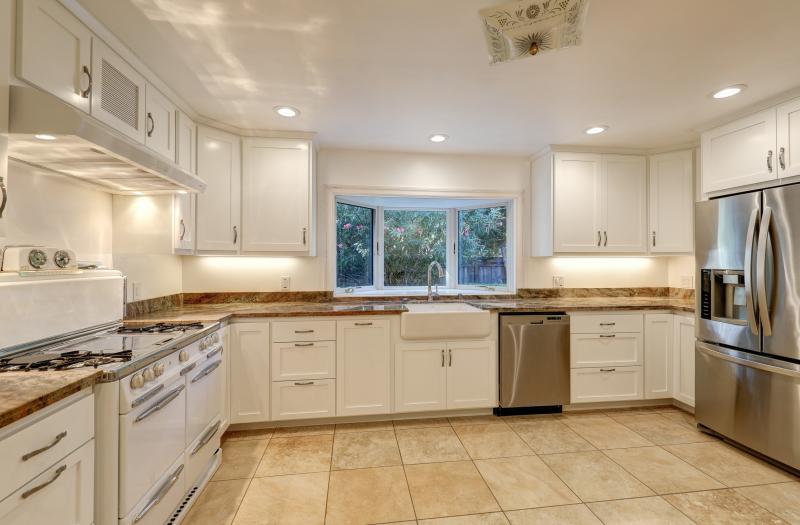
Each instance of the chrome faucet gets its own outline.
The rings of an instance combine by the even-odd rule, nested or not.
[[[438,279],[444,277],[444,272],[442,267],[439,262],[434,260],[429,264],[427,274],[427,294],[428,302],[432,302],[434,299],[439,297],[438,290]],[[435,284],[435,292],[432,293],[431,285],[432,275],[432,270],[435,266],[438,270],[438,276],[437,280]]]

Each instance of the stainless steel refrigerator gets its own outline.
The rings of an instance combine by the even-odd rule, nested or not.
[[[696,204],[695,239],[697,270],[696,415],[699,424],[794,469],[800,469],[800,184],[781,187],[721,198]]]

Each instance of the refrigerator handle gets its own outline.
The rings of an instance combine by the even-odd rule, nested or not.
[[[759,335],[759,328],[756,316],[756,307],[753,294],[753,270],[752,266],[753,248],[755,237],[759,211],[758,209],[754,209],[751,214],[747,231],[744,267],[744,279],[746,302],[747,319],[751,332],[755,335]]]
[[[767,246],[772,218],[772,208],[765,206],[764,211],[759,230],[757,252],[756,282],[758,302],[758,311],[762,326],[764,336],[771,336],[772,334],[770,315],[767,299],[766,278],[766,264]]]

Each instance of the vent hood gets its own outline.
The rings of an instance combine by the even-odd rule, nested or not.
[[[205,191],[205,182],[140,144],[136,144],[95,119],[54,96],[30,87],[10,86],[10,101],[8,147],[9,157],[28,164],[79,179],[97,186],[104,191],[116,194],[168,193],[181,191],[200,192]],[[52,135],[56,140],[39,140],[36,135]]]

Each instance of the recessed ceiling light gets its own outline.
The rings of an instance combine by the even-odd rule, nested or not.
[[[293,107],[289,106],[277,106],[273,108],[277,114],[283,117],[290,118],[297,117],[300,113],[300,111]]]
[[[746,88],[746,85],[742,84],[738,84],[736,85],[728,86],[713,93],[712,97],[715,99],[722,99],[731,97],[738,94]]]
[[[609,127],[605,125],[601,125],[597,126],[593,126],[586,129],[585,132],[586,134],[593,135],[599,134],[605,132]]]
[[[182,194],[183,195],[189,193],[185,190],[178,190],[177,192],[178,194]]]
[[[134,191],[133,194],[139,196],[144,195],[144,192],[140,191]]]
[[[38,134],[34,135],[34,137],[39,140],[47,141],[51,141],[56,140],[56,137],[52,135],[48,134]]]
[[[429,137],[430,141],[434,143],[440,143],[445,142],[448,138],[448,136],[444,134],[434,134]]]

